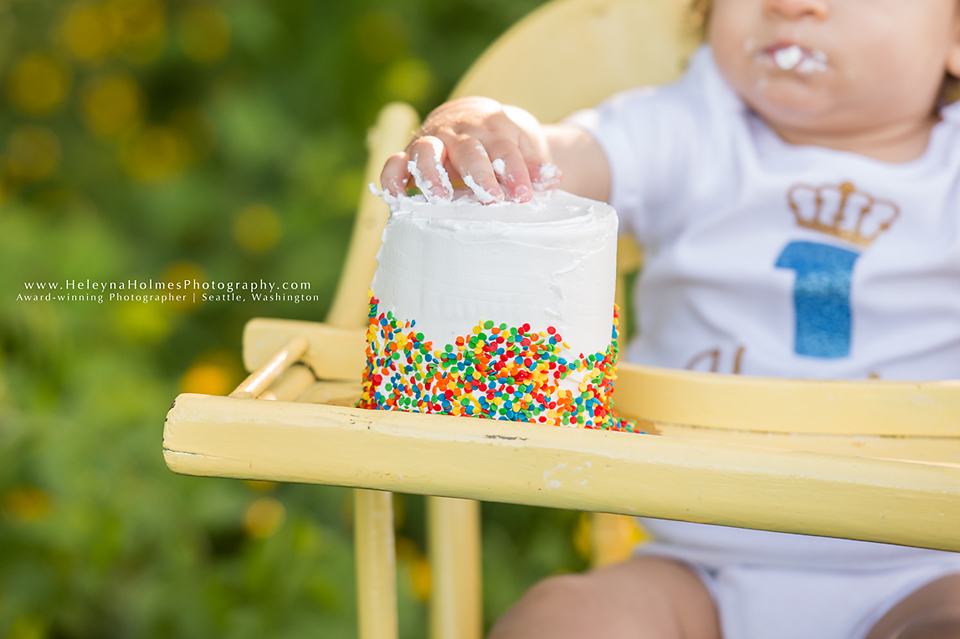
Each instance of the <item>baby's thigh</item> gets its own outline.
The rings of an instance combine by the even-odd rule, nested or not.
[[[895,605],[871,630],[865,639],[960,639],[960,574],[953,574],[936,580],[920,588]]]
[[[720,634],[716,611],[708,591],[696,574],[682,563],[658,557],[639,557],[617,565],[579,575],[566,574],[550,577],[536,584],[495,624],[488,639],[536,639],[541,638],[564,639],[719,639]]]

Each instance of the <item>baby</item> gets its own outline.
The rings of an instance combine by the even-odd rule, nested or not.
[[[615,205],[624,227],[645,246],[645,267],[638,286],[640,338],[627,351],[627,360],[662,366],[790,377],[921,379],[960,379],[960,105],[945,107],[945,90],[960,73],[960,3],[956,0],[714,0],[708,23],[708,44],[695,54],[683,79],[665,88],[629,91],[555,126],[543,126],[523,110],[480,98],[457,99],[434,110],[405,152],[389,158],[380,177],[385,189],[399,195],[412,175],[429,199],[447,199],[452,191],[438,167],[463,180],[485,200],[529,200],[534,189],[557,187]],[[492,638],[539,638],[911,639],[960,638],[960,554],[832,539],[647,520],[658,540],[629,562],[583,575],[551,577],[532,588],[493,628]]]

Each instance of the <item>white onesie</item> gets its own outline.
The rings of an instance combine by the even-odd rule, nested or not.
[[[945,108],[922,158],[897,165],[820,147],[787,145],[742,101],[720,76],[707,46],[695,53],[685,76],[673,85],[627,91],[568,120],[590,132],[605,151],[612,171],[611,204],[619,211],[623,231],[634,234],[644,248],[645,266],[636,288],[639,336],[625,353],[629,361],[675,368],[797,378],[960,379],[960,104]],[[643,521],[658,540],[643,550],[684,560],[696,567],[717,601],[725,639],[799,638],[858,639],[895,603],[927,581],[960,569],[960,554],[867,543],[656,520]]]

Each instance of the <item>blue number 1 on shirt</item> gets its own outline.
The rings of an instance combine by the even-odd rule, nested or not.
[[[794,299],[796,315],[795,352],[800,355],[823,358],[841,358],[849,355],[851,342],[851,319],[850,296],[853,267],[860,254],[852,251],[833,246],[809,242],[792,242],[783,250],[776,263],[776,267],[795,271]]]

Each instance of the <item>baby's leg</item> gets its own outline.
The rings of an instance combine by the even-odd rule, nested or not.
[[[917,590],[893,607],[871,630],[866,639],[960,639],[960,573],[938,579]]]
[[[682,563],[657,557],[639,557],[625,563],[579,575],[566,574],[548,578],[535,585],[498,621],[488,639],[720,639],[720,633],[716,610],[708,591],[696,574]]]

